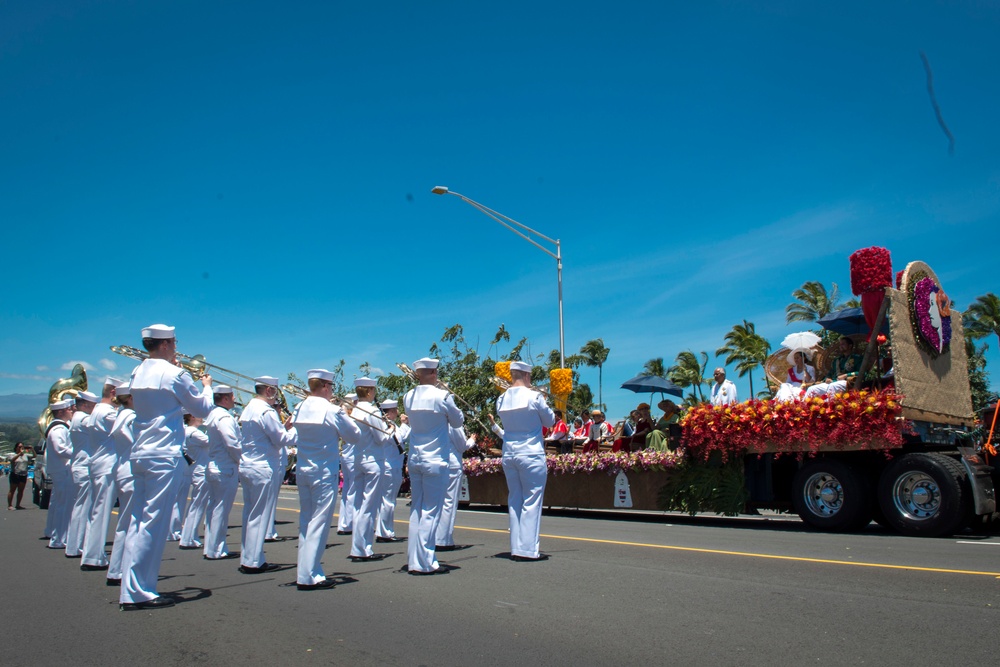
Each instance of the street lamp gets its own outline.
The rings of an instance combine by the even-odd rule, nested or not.
[[[563,300],[562,291],[562,270],[561,243],[559,239],[553,239],[542,234],[533,229],[456,192],[451,191],[445,186],[435,186],[430,192],[440,195],[449,194],[457,197],[479,210],[548,255],[556,260],[557,266],[558,299],[559,321],[559,338],[560,368],[565,368]],[[533,238],[529,234],[555,245],[555,252],[544,246]]]

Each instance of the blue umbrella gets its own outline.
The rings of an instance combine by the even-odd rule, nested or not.
[[[645,376],[641,375],[633,378],[622,384],[621,388],[630,390],[636,393],[666,393],[679,397],[683,397],[683,389],[666,379],[656,376]]]
[[[861,308],[845,308],[831,313],[824,316],[817,321],[823,328],[843,335],[869,335],[870,329],[866,322]],[[883,321],[883,325],[881,329],[882,334],[888,335],[889,331],[888,322],[888,316]]]

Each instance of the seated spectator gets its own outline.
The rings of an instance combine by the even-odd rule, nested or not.
[[[659,402],[657,408],[663,411],[663,415],[657,421],[650,433],[647,435],[645,444],[646,448],[662,452],[668,449],[676,449],[677,443],[670,440],[670,426],[679,422],[680,414],[680,408],[672,400],[666,399]]]
[[[573,444],[569,437],[568,428],[566,423],[563,418],[563,412],[557,408],[554,412],[557,420],[551,430],[551,434],[546,439],[546,444],[552,444],[556,446],[558,454],[571,453]]]
[[[601,443],[605,442],[610,437],[611,433],[610,426],[606,423],[604,413],[599,410],[593,410],[591,414],[593,421],[588,433],[588,440],[584,446],[583,453],[591,452],[595,453],[599,451]]]
[[[646,447],[646,438],[649,433],[653,431],[654,426],[650,412],[650,406],[646,403],[641,403],[633,413],[635,416],[635,426],[632,434],[621,438],[615,441],[612,451],[621,451],[628,452],[641,450]]]
[[[777,402],[788,402],[801,399],[805,392],[806,388],[815,382],[815,369],[804,362],[811,356],[811,351],[804,349],[798,349],[789,353],[788,361],[792,364],[788,371],[788,379],[781,384],[773,399]]]
[[[574,419],[572,433],[569,439],[571,443],[571,447],[578,445],[585,445],[588,439],[588,435],[582,417],[578,416]]]
[[[851,338],[844,336],[838,340],[838,355],[833,358],[829,372],[822,382],[818,382],[809,387],[805,394],[806,398],[817,396],[833,396],[846,391],[851,380],[856,377],[862,363],[862,355],[855,353],[855,343]]]

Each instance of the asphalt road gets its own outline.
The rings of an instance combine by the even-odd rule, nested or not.
[[[24,639],[7,644],[5,664],[44,665],[172,664],[411,665],[794,665],[817,664],[941,665],[992,663],[1000,650],[1000,537],[972,532],[946,539],[918,539],[893,536],[874,525],[859,535],[807,533],[795,518],[721,520],[655,516],[623,521],[610,514],[544,516],[542,547],[553,559],[535,564],[507,560],[506,514],[483,511],[460,511],[455,542],[472,546],[441,558],[456,568],[445,576],[415,577],[402,573],[406,544],[375,546],[389,557],[377,564],[351,564],[346,558],[350,545],[333,530],[323,566],[342,582],[332,590],[301,592],[294,588],[298,505],[295,489],[282,489],[278,533],[294,539],[266,546],[268,560],[288,567],[266,575],[240,575],[236,561],[206,562],[199,551],[182,551],[168,543],[159,588],[183,599],[174,609],[119,613],[117,589],[104,586],[104,573],[81,573],[79,563],[43,546],[44,510],[3,512],[1,559],[6,630]],[[238,550],[240,504],[232,515],[229,543]],[[407,519],[406,500],[401,499],[397,519]],[[397,534],[406,535],[406,521],[397,521]]]

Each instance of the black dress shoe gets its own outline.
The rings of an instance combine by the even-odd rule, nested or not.
[[[217,557],[210,557],[206,555],[203,555],[203,559],[212,561],[225,560],[235,559],[240,557],[240,552],[232,552],[223,556]]]
[[[326,589],[331,589],[335,587],[335,582],[331,579],[325,579],[324,581],[313,584],[297,584],[297,590],[302,591],[308,591]]]
[[[533,557],[516,556],[516,555],[511,558],[514,562],[535,562],[546,561],[551,557],[547,554],[541,554],[537,557],[531,558]]]
[[[107,580],[106,578],[106,586],[112,587],[112,586],[116,587],[121,585],[121,579],[108,578]]]
[[[108,571],[108,565],[101,566],[99,565],[94,565],[82,564],[80,567],[81,571]]]
[[[344,531],[338,530],[337,533],[337,535],[352,535],[352,531]]]
[[[408,539],[404,537],[376,537],[376,543],[397,543],[404,542]]]
[[[408,574],[418,576],[429,576],[441,574],[446,574],[450,572],[450,569],[442,567],[439,567],[434,570],[430,571],[408,570]]]
[[[70,555],[68,554],[64,557],[71,559],[78,559],[82,558],[82,553],[74,555]]]
[[[273,563],[265,563],[257,568],[240,565],[238,571],[244,574],[262,574],[280,569],[281,566]]]
[[[178,549],[183,550],[198,550],[203,548],[203,546],[201,545],[179,545]]]
[[[120,603],[120,610],[125,611],[149,609],[154,609],[171,607],[175,605],[174,599],[160,596],[150,600],[134,603]]]
[[[278,536],[280,537],[272,538],[267,538],[265,539],[265,543],[274,543],[283,542],[287,540],[289,538],[282,536]]]
[[[368,562],[379,561],[385,558],[387,556],[384,554],[374,554],[370,556],[348,556],[349,560],[354,563],[363,562]]]

